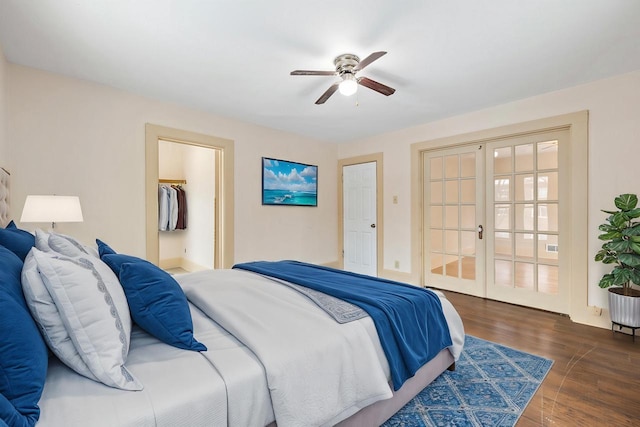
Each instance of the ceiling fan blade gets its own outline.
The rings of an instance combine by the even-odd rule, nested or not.
[[[290,75],[309,75],[314,76],[312,75],[325,76],[332,76],[337,74],[336,71],[329,71],[307,70],[295,70],[290,73]]]
[[[386,51],[379,51],[371,54],[367,57],[358,63],[358,65],[352,70],[355,72],[359,71],[365,68],[365,67],[381,57],[387,53]]]
[[[395,91],[395,89],[365,77],[361,77],[357,79],[359,84],[380,93],[386,96],[392,95]]]
[[[325,103],[331,95],[333,95],[337,90],[339,86],[340,82],[336,82],[325,91],[321,96],[315,103],[315,104],[319,105]]]

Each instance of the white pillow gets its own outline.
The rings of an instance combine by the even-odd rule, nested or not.
[[[109,386],[126,390],[142,390],[142,385],[124,366],[128,354],[131,328],[131,320],[124,292],[116,277],[109,267],[98,259],[89,256],[67,257],[53,253],[43,252],[37,249],[31,249],[43,282],[50,294],[76,350],[91,372],[99,381]]]
[[[22,271],[22,287],[27,305],[47,344],[54,354],[64,363],[72,369],[82,375],[96,381],[99,381],[91,372],[88,366],[81,358],[66,329],[59,312],[50,294],[41,278],[33,252],[37,249],[32,249],[25,259]]]
[[[81,243],[73,237],[53,232],[47,233],[40,229],[35,229],[35,247],[44,252],[53,252],[70,257],[83,256],[90,255],[94,257],[99,258],[97,250]]]

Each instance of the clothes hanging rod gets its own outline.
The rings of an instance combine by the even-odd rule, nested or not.
[[[174,184],[185,184],[188,182],[184,179],[159,179],[159,183]]]

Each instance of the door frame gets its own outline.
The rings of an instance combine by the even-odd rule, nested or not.
[[[570,199],[563,201],[572,216],[568,229],[562,231],[570,243],[570,248],[562,255],[569,258],[569,272],[559,280],[566,280],[569,287],[569,314],[572,320],[580,323],[593,324],[593,316],[588,307],[588,262],[590,258],[588,252],[588,163],[588,110],[577,112],[463,134],[411,144],[411,184],[412,206],[411,218],[412,282],[424,286],[424,279],[422,275],[424,258],[422,253],[423,241],[422,219],[423,215],[423,181],[422,152],[428,150],[472,144],[479,144],[505,137],[512,137],[544,131],[560,129],[568,129],[570,134],[568,150],[570,151],[571,163],[562,173],[569,175]]]
[[[216,149],[220,151],[216,158],[218,163],[216,167],[216,193],[215,207],[216,211],[215,226],[216,234],[214,268],[231,268],[234,263],[234,187],[233,179],[234,173],[234,141],[183,130],[146,123],[145,128],[145,158],[146,244],[146,259],[158,266],[159,260],[158,205],[158,184],[159,174],[158,139]]]
[[[376,242],[376,268],[378,277],[381,277],[381,273],[383,269],[384,262],[383,246],[384,225],[383,216],[383,153],[379,152],[360,156],[342,159],[338,159],[338,187],[337,191],[338,195],[338,251],[337,255],[338,263],[338,268],[344,269],[344,243],[343,190],[343,167],[348,166],[366,163],[376,162]]]

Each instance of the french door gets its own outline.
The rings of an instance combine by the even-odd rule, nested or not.
[[[484,191],[483,174],[484,164],[484,147],[479,145],[426,152],[423,158],[424,178],[424,244],[423,253],[427,255],[424,274],[426,285],[478,296],[484,296],[484,247],[479,230],[483,223],[484,209]]]
[[[563,247],[567,247],[567,237],[561,233],[569,218],[562,215],[564,206],[560,199],[571,199],[562,185],[562,164],[570,161],[562,149],[568,138],[568,131],[561,130],[487,141],[482,145],[472,145],[423,152],[424,271],[425,285],[517,304],[563,313],[569,313],[568,288],[562,286],[563,271],[568,268],[561,255]]]

